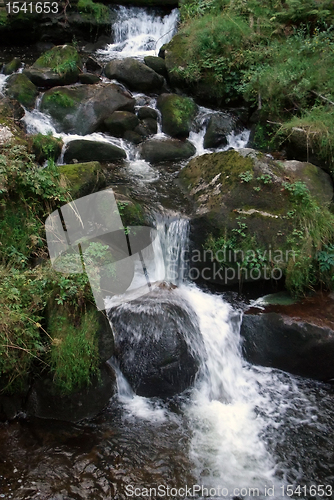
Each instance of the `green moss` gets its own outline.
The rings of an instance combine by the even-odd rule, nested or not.
[[[32,137],[32,150],[35,155],[37,161],[41,163],[48,159],[56,160],[60,156],[63,143],[62,139],[54,137],[51,132],[46,135],[40,133]]]
[[[145,224],[145,215],[142,206],[138,203],[119,201],[118,200],[117,205],[124,227],[131,226],[140,226]]]
[[[45,105],[52,104],[54,104],[64,108],[71,108],[75,106],[76,102],[64,92],[55,90],[51,93],[47,95],[45,95],[45,102],[44,100]]]
[[[49,317],[48,324],[48,332],[52,339],[50,355],[50,361],[51,371],[55,385],[64,394],[68,394],[89,384],[92,376],[98,373],[99,360],[97,332],[98,330],[98,314],[96,308],[91,308],[85,311],[75,324],[69,312],[63,308],[53,308]]]
[[[92,161],[92,162],[62,165],[58,167],[61,174],[65,176],[69,184],[70,193],[74,199],[91,193],[102,185],[104,181],[104,176],[102,172],[101,165],[98,161]]]
[[[69,45],[63,45],[54,47],[45,53],[39,58],[36,61],[33,66],[37,68],[49,68],[53,71],[61,75],[66,73],[79,72],[78,68],[82,66],[80,57],[77,51],[73,46]]]
[[[254,173],[254,161],[249,157],[243,157],[237,151],[232,150],[221,153],[206,154],[192,160],[189,163],[180,173],[180,178],[187,182],[191,188],[202,178],[205,183],[211,182],[213,178],[220,174],[219,181],[224,188],[226,187],[231,188],[238,183],[240,184],[240,175],[246,172]]]
[[[96,2],[91,1],[93,0],[79,0],[77,7],[81,13],[92,14],[92,15],[96,22],[100,23],[104,23],[109,22],[110,18],[110,13],[109,9],[106,5]]]
[[[19,102],[24,106],[30,108],[34,107],[35,102],[38,92],[36,86],[23,74],[14,74],[9,77],[7,84],[7,89],[6,93],[10,98],[15,99]]]

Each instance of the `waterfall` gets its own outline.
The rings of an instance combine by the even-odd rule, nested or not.
[[[109,45],[104,49],[97,50],[97,55],[103,60],[107,60],[113,58],[136,57],[142,57],[145,55],[157,55],[161,46],[170,41],[175,32],[179,14],[176,8],[170,14],[163,16],[157,16],[156,13],[150,13],[144,8],[119,6],[117,9],[117,16],[116,20],[113,24],[114,43]]]

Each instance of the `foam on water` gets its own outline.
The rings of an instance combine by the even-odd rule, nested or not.
[[[117,18],[113,25],[114,43],[109,45],[104,49],[97,50],[97,56],[103,60],[128,57],[142,57],[146,55],[157,55],[161,46],[170,41],[176,30],[176,25],[179,17],[178,10],[174,9],[170,14],[163,16],[158,16],[154,13],[150,13],[144,8],[119,6],[117,9]]]

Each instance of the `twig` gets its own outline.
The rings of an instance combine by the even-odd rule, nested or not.
[[[312,90],[311,92],[315,95],[327,102],[334,106],[334,102],[320,94]]]

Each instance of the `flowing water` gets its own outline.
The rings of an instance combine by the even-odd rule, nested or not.
[[[139,158],[133,145],[98,132],[83,138],[111,142],[124,148],[127,153],[126,165],[119,174],[121,181],[132,188],[138,196],[152,204],[152,217],[159,237],[154,245],[155,263],[152,273],[154,280],[172,282],[178,287],[161,293],[161,298],[170,293],[170,300],[181,305],[200,328],[202,342],[192,345],[200,359],[200,369],[193,387],[182,395],[167,401],[136,396],[116,364],[118,391],[105,411],[94,420],[75,425],[30,419],[0,425],[0,498],[23,500],[39,498],[45,500],[152,498],[267,498],[284,499],[287,495],[286,485],[306,487],[299,495],[297,491],[291,498],[333,498],[328,488],[325,495],[311,493],[310,485],[334,485],[334,439],[332,430],[334,414],[334,398],[332,386],[290,375],[275,369],[252,366],[244,361],[241,354],[240,327],[242,312],[230,304],[223,295],[202,290],[187,280],[186,252],[188,243],[189,222],[175,207],[173,179],[182,164],[166,169],[154,167]],[[104,59],[154,52],[171,37],[175,29],[178,15],[176,9],[166,16],[156,16],[141,9],[119,7],[113,43],[98,55]],[[58,132],[51,119],[40,111],[38,100],[36,109],[26,113],[24,120],[29,133],[52,131],[55,135],[63,138],[65,144],[79,136]],[[203,140],[206,124],[213,110],[200,108],[189,139],[196,147],[196,154],[204,154]],[[244,147],[247,143],[249,131],[228,136],[228,145],[221,149]],[[137,105],[157,106],[155,97],[136,94]],[[155,309],[160,309],[159,291],[155,290],[156,298]],[[121,307],[145,307],[144,297],[142,306],[126,303]],[[164,136],[159,129],[157,136],[163,140]],[[157,488],[149,493],[142,488]]]
[[[98,50],[97,54],[103,60],[107,61],[113,58],[136,57],[141,57],[149,55],[158,55],[160,47],[171,40],[172,36],[176,33],[177,23],[179,17],[178,10],[174,9],[171,13],[159,16],[156,12],[149,12],[144,8],[136,7],[128,8],[120,5],[117,9],[117,17],[113,27],[114,44],[110,44],[104,49]]]

